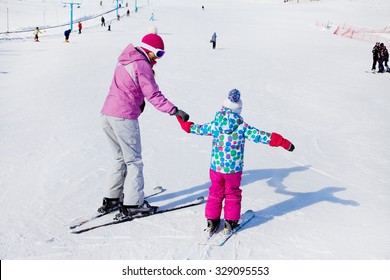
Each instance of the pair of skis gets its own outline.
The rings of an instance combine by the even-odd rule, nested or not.
[[[81,228],[80,227],[94,220],[116,211],[118,209],[113,209],[113,211],[106,213],[101,213],[97,212],[92,215],[91,216],[77,219],[70,224],[69,227],[71,229],[71,233],[78,234],[93,230],[99,228],[122,223],[150,216],[174,211],[202,204],[205,200],[203,196],[201,196],[196,199],[190,202],[176,206],[168,208],[163,209],[158,208],[154,213],[150,213],[139,215],[125,217],[117,220],[113,220],[95,225],[85,227]],[[223,229],[224,223],[221,221],[220,225],[217,230],[211,233],[207,236],[201,239],[200,244],[207,245],[219,246],[223,246],[227,241],[247,224],[255,215],[252,210],[248,210],[242,214],[238,225],[229,232],[225,232]],[[160,186],[154,189],[152,193],[145,197],[146,199],[157,195],[165,191],[167,191]]]
[[[390,73],[390,68],[386,69],[384,72],[380,72],[376,70],[370,70],[372,71],[367,70],[364,72],[369,73],[376,74],[380,73],[378,74],[383,73]]]
[[[91,216],[77,219],[70,224],[69,227],[71,229],[71,233],[78,234],[102,227],[108,226],[130,221],[137,219],[159,214],[170,212],[202,204],[205,200],[203,196],[201,196],[196,199],[188,203],[178,205],[173,207],[163,209],[157,208],[156,212],[139,215],[129,216],[116,220],[111,220],[111,221],[79,229],[78,228],[87,223],[113,212],[118,209],[113,209],[113,211],[106,213],[101,213],[97,212]],[[159,194],[166,190],[160,186],[155,188],[153,193],[144,198],[149,198]]]
[[[105,212],[103,213],[97,212],[90,216],[86,217],[79,218],[73,221],[69,226],[70,229],[74,229],[97,218],[104,216],[119,209],[119,205],[117,208],[113,208],[111,212]],[[161,193],[165,191],[167,189],[165,189],[160,186],[154,188],[153,192],[149,195],[144,198],[146,199],[152,197]]]

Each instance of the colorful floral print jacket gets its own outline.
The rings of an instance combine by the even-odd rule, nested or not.
[[[271,133],[259,130],[247,124],[240,115],[235,113],[231,109],[223,108],[217,112],[213,121],[202,125],[194,124],[191,127],[190,133],[200,135],[213,136],[211,163],[211,169],[218,172],[226,174],[241,172],[243,168],[244,153],[245,139],[258,143],[269,144],[271,139]]]

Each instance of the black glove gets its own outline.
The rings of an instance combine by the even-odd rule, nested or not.
[[[175,110],[172,115],[181,117],[183,121],[186,121],[184,122],[188,121],[188,120],[190,117],[187,113],[181,110],[176,107],[175,106]]]
[[[144,111],[146,104],[144,100],[140,107],[141,111],[141,113]]]

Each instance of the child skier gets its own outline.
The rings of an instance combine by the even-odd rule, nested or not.
[[[39,33],[42,34],[42,33],[39,28],[40,27],[36,27],[35,31],[33,32],[34,36],[34,40],[35,42],[39,42]]]
[[[210,234],[216,231],[219,227],[223,201],[224,201],[224,212],[225,226],[224,233],[229,233],[232,229],[238,225],[241,209],[242,190],[240,188],[243,166],[244,150],[245,140],[249,140],[259,143],[267,144],[273,147],[282,147],[291,152],[296,148],[291,142],[275,132],[271,133],[259,130],[247,124],[241,116],[242,102],[240,98],[240,92],[236,89],[229,91],[228,98],[223,102],[223,106],[216,114],[214,120],[209,123],[201,125],[183,121],[180,117],[177,118],[182,128],[185,132],[199,135],[213,136],[210,173],[211,187],[210,185],[208,199],[206,204],[205,215],[207,222],[206,232]]]

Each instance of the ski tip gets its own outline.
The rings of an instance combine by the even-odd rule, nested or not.
[[[86,221],[82,219],[78,219],[69,224],[69,229],[73,229],[76,228],[81,225],[85,223]]]
[[[161,186],[158,186],[154,188],[154,191],[159,191],[160,193],[166,191],[166,189],[165,188]]]
[[[249,210],[245,211],[242,215],[242,216],[249,217],[251,218],[255,216],[255,212],[252,210]]]

